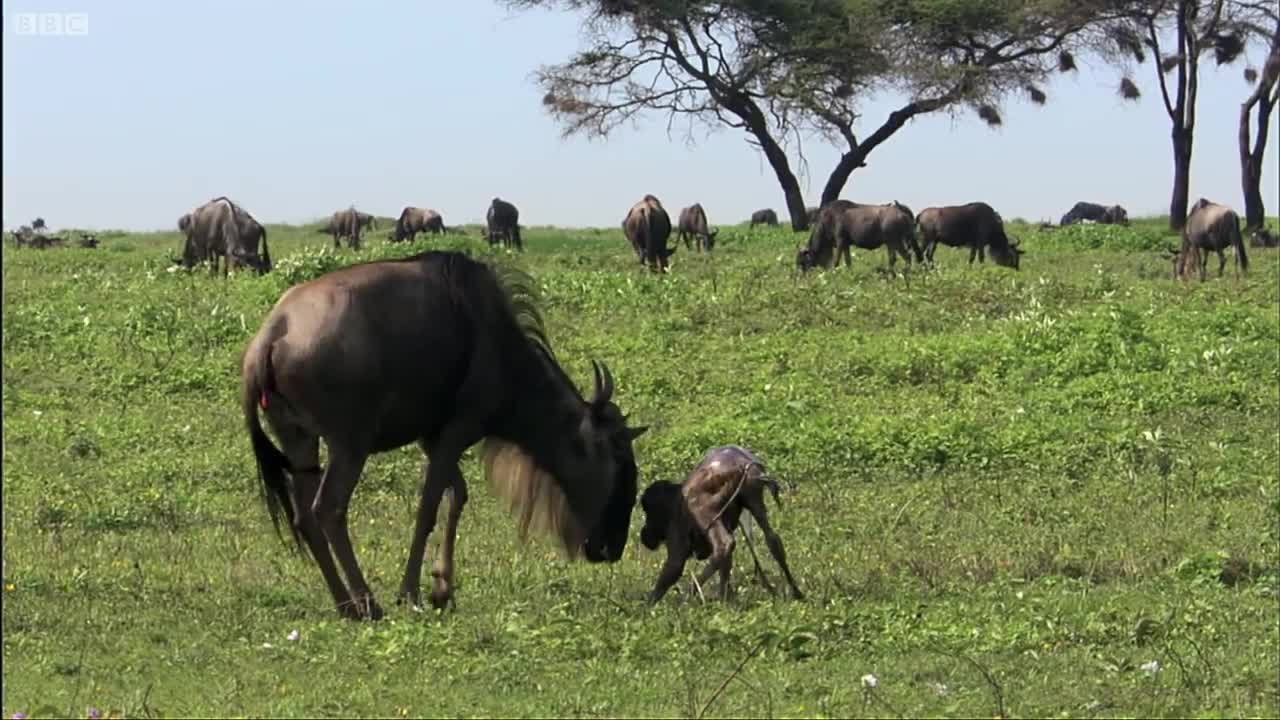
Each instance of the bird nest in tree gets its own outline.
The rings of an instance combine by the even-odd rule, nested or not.
[[[997,109],[992,105],[980,105],[977,111],[978,116],[989,125],[993,127],[999,126],[1003,123],[1001,117]]]
[[[1244,69],[1244,78],[1247,83],[1253,83],[1257,81],[1258,75],[1257,70],[1253,68],[1249,67]]]
[[[1162,72],[1167,73],[1177,68],[1184,58],[1181,54],[1166,57],[1160,64]]]
[[[1059,53],[1058,60],[1058,67],[1061,72],[1069,72],[1077,69],[1074,57],[1069,51],[1063,51]]]
[[[1122,97],[1127,100],[1137,100],[1140,96],[1140,91],[1134,82],[1130,79],[1126,77],[1121,80],[1119,88],[1119,92]]]
[[[1026,88],[1031,100],[1035,103],[1041,105],[1045,104],[1047,97],[1045,93],[1040,89],[1033,85],[1028,85]]]

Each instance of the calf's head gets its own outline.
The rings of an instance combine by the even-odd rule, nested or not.
[[[645,522],[640,535],[641,542],[648,550],[657,550],[665,540],[680,499],[680,486],[668,481],[657,481],[649,486],[642,495],[640,503],[645,516]]]

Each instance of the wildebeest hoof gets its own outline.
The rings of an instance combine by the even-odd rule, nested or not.
[[[443,610],[449,607],[456,609],[456,601],[454,600],[452,592],[437,589],[432,591],[430,598],[431,603],[433,608],[437,610]]]

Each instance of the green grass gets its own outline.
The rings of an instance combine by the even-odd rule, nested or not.
[[[1254,248],[1248,279],[1172,283],[1159,221],[1128,228],[1012,229],[1027,250],[1022,271],[966,264],[967,251],[939,248],[937,271],[892,278],[878,271],[884,253],[856,253],[855,268],[792,277],[796,235],[724,228],[713,259],[680,249],[666,278],[643,272],[617,230],[529,230],[523,256],[493,253],[472,235],[391,247],[376,237],[361,253],[322,251],[329,238],[292,227],[269,228],[276,273],[223,278],[170,270],[179,234],[105,234],[102,249],[3,250],[3,714],[83,715],[88,706],[131,716],[661,715],[847,717],[870,715],[1127,717],[1274,716],[1280,712],[1278,594],[1280,590],[1280,257]],[[622,410],[653,429],[636,443],[642,483],[681,479],[709,446],[736,442],[755,449],[793,488],[773,514],[807,601],[774,600],[750,580],[750,555],[737,553],[735,602],[700,601],[685,580],[654,610],[642,604],[662,560],[634,539],[614,567],[564,563],[545,540],[523,546],[469,456],[463,468],[473,488],[459,535],[457,611],[440,618],[394,606],[422,470],[416,448],[376,456],[367,466],[351,510],[355,548],[389,618],[373,625],[339,621],[315,567],[276,538],[261,502],[237,399],[239,353],[285,287],[343,263],[445,246],[523,266],[539,280],[551,339],[568,372],[589,389],[592,357],[610,364]],[[757,652],[708,706],[717,689],[750,652]]]

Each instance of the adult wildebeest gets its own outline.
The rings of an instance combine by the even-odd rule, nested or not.
[[[246,265],[253,267],[260,275],[269,272],[272,266],[265,227],[259,223],[245,210],[224,196],[219,196],[179,219],[179,227],[185,232],[185,242],[181,264],[188,268],[206,260],[211,261],[211,273],[216,272],[220,256],[225,259],[223,270],[224,277],[233,266]],[[259,242],[261,242],[261,255],[259,255]]]
[[[334,212],[326,226],[319,229],[321,233],[331,235],[333,239],[335,248],[340,248],[340,238],[347,238],[350,249],[356,249],[360,248],[360,233],[362,229],[374,227],[374,217],[370,214],[359,212],[354,207]]]
[[[1235,250],[1235,275],[1237,279],[1242,271],[1247,273],[1249,261],[1240,229],[1238,215],[1229,207],[1201,198],[1192,206],[1183,230],[1181,247],[1175,262],[1175,277],[1186,277],[1189,273],[1188,262],[1194,262],[1199,268],[1199,277],[1202,282],[1206,279],[1207,252],[1216,252],[1219,258],[1219,277],[1223,277],[1226,261],[1223,250],[1229,246]]]
[[[492,201],[486,215],[486,235],[490,245],[496,245],[500,237],[504,247],[514,246],[518,251],[523,249],[519,226],[519,211],[513,204],[496,197]]]
[[[1019,269],[1021,255],[1025,252],[1018,247],[1018,242],[1011,242],[1005,232],[1002,219],[990,205],[982,202],[974,202],[963,205],[926,208],[918,215],[917,222],[925,257],[932,264],[935,250],[939,243],[952,247],[968,247],[971,251],[969,261],[971,265],[976,257],[981,262],[985,262],[985,251],[989,248],[994,262],[1001,266]]]
[[[442,216],[434,210],[409,206],[403,209],[397,221],[391,238],[393,242],[399,242],[406,239],[412,242],[418,232],[428,232],[432,234],[441,234],[445,232]]]
[[[910,266],[913,253],[920,261],[924,258],[915,240],[913,216],[909,208],[896,201],[882,205],[866,205],[843,200],[836,200],[823,207],[819,214],[807,245],[797,254],[797,266],[802,272],[817,267],[838,266],[842,255],[847,265],[852,266],[851,247],[872,250],[885,245],[890,268],[900,254]]]
[[[595,393],[585,401],[553,355],[532,295],[533,280],[514,270],[497,270],[457,252],[429,252],[401,260],[370,262],[341,269],[286,290],[262,324],[243,355],[241,404],[270,515],[278,528],[281,513],[288,520],[296,543],[306,542],[343,617],[377,619],[382,613],[358,566],[347,530],[347,508],[368,456],[417,442],[429,458],[399,599],[419,604],[422,559],[445,490],[452,494],[434,579],[431,603],[441,609],[453,598],[455,533],[469,492],[457,464],[465,450],[482,440],[486,475],[517,516],[522,537],[533,524],[555,533],[570,558],[582,553],[589,562],[617,562],[625,547],[638,485],[632,443],[646,428],[629,428],[612,397],[614,385],[607,367],[595,363]],[[259,417],[260,408],[281,443],[279,450],[264,432]],[[328,449],[327,467],[318,468],[320,439]],[[330,545],[347,579],[340,579]]]
[[[679,215],[677,227],[678,231],[677,242],[683,240],[687,250],[695,247],[700,251],[704,250],[711,252],[718,230],[709,230],[707,218],[704,210],[699,202],[693,205],[682,209]]]
[[[637,253],[642,264],[648,263],[653,271],[667,271],[669,257],[676,251],[676,247],[669,247],[667,243],[672,229],[668,215],[658,199],[650,194],[646,194],[643,199],[631,207],[622,224],[625,235]]]
[[[776,226],[779,224],[776,212],[772,209],[761,209],[751,214],[749,227],[753,228],[757,225],[764,224],[762,225]]]
[[[766,475],[763,463],[749,450],[734,445],[710,449],[681,485],[666,481],[655,482],[646,489],[640,501],[646,520],[641,532],[641,544],[653,551],[666,542],[667,556],[655,585],[648,597],[649,603],[656,603],[680,577],[690,555],[709,560],[698,582],[705,582],[713,572],[719,570],[721,597],[728,598],[734,536],[743,509],[749,513],[763,532],[767,547],[784,574],[794,599],[804,598],[787,565],[783,543],[769,523],[764,493],[767,487],[778,501],[778,483]],[[767,587],[772,589],[759,565],[747,533],[748,546],[756,563],[757,573]]]
[[[1129,222],[1126,209],[1118,205],[1107,207],[1100,204],[1081,201],[1075,204],[1060,220],[1059,225],[1065,226],[1087,220],[1102,224],[1116,224],[1127,226]]]

